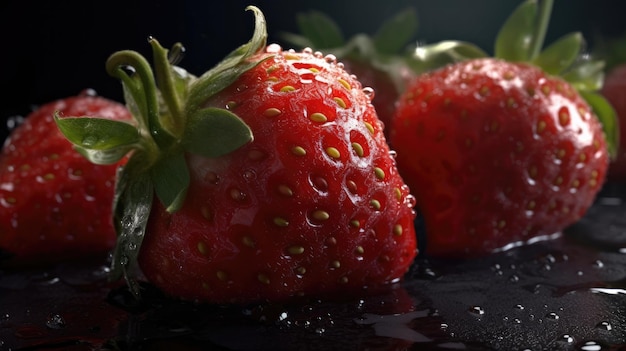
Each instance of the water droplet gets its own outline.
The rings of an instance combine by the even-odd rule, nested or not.
[[[362,90],[363,93],[365,94],[369,101],[371,101],[373,100],[375,96],[375,92],[373,88],[369,87],[364,87]]]
[[[320,334],[320,335],[324,333],[325,332],[325,328],[319,327],[320,328],[316,328],[315,332],[317,333],[315,334]]]
[[[248,181],[252,181],[252,180],[256,179],[256,172],[253,170],[246,170],[243,174],[244,179]]]
[[[557,342],[564,344],[570,344],[574,343],[574,338],[568,334],[563,334],[565,335],[561,335],[557,340]]]
[[[205,177],[205,181],[211,184],[215,185],[219,183],[220,179],[219,175],[217,173],[210,171],[206,173]]]
[[[336,56],[332,54],[329,54],[325,56],[324,59],[327,63],[336,63],[337,61],[337,60]]]
[[[518,275],[514,274],[509,277],[509,281],[514,283],[519,281],[520,279]]]
[[[128,248],[128,250],[133,251],[137,249],[137,245],[133,242],[129,242],[127,246]]]
[[[556,313],[555,312],[551,312],[547,314],[546,317],[548,320],[552,320],[554,321],[559,320],[560,316]]]
[[[87,135],[81,140],[82,146],[87,147],[91,147],[98,143],[99,139],[96,135]]]
[[[604,267],[604,263],[600,260],[596,260],[595,262],[594,260],[593,267],[594,267],[599,269]]]
[[[52,329],[61,329],[65,327],[65,321],[63,317],[61,315],[57,314],[52,314],[50,315],[49,315],[46,321],[46,327]]]
[[[600,351],[602,350],[602,346],[598,343],[595,341],[586,341],[580,349],[582,351]]]
[[[514,307],[518,310],[524,310],[525,308],[523,305],[519,304],[518,304]]]
[[[600,321],[596,326],[597,329],[605,331],[610,331],[613,329],[611,324],[607,321]]]
[[[485,314],[485,310],[480,306],[472,306],[467,310],[471,313],[478,316],[481,316]]]
[[[123,255],[120,259],[120,264],[123,266],[127,266],[129,262],[129,258],[125,255]]]
[[[134,235],[139,237],[143,236],[144,232],[141,227],[135,227],[132,232],[133,234]]]
[[[279,44],[273,43],[266,47],[266,52],[268,53],[272,53],[277,54],[281,52],[282,52],[282,48]]]
[[[9,131],[11,131],[16,128],[24,122],[24,117],[22,116],[16,115],[18,116],[12,116],[7,119],[6,124],[7,127]]]

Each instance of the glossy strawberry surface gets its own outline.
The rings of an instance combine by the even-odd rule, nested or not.
[[[514,63],[492,58],[466,60],[423,75],[411,84],[399,102],[391,136],[392,142],[398,152],[398,167],[417,199],[417,205],[426,222],[428,235],[426,252],[432,255],[445,256],[481,255],[558,233],[581,217],[591,204],[603,184],[608,164],[606,144],[600,124],[589,106],[571,86],[562,79],[546,75],[540,68],[524,63]]]
[[[38,107],[24,119],[23,123],[16,127],[5,142],[0,157],[0,248],[8,259],[5,263],[25,265],[64,261],[70,258],[83,257],[95,254],[104,254],[114,247],[116,236],[111,217],[111,207],[115,181],[116,165],[100,166],[91,163],[78,153],[59,131],[53,119],[53,114],[58,111],[61,115],[84,116],[96,116],[117,120],[130,120],[130,114],[121,103],[85,93],[44,104]]]
[[[185,203],[178,212],[169,215],[160,204],[153,208],[139,259],[142,270],[151,281],[171,295],[222,302],[265,299],[276,300],[304,294],[324,294],[376,286],[401,279],[417,253],[412,221],[414,217],[412,197],[396,170],[394,159],[382,133],[382,126],[370,101],[369,91],[336,64],[334,58],[306,51],[298,53],[270,46],[261,63],[238,78],[235,83],[206,102],[207,106],[227,108],[248,123],[255,139],[228,155],[213,159],[189,154],[187,158],[191,174],[191,183]]]

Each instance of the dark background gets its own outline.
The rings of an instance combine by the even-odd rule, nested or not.
[[[517,0],[319,0],[313,1],[279,0],[165,1],[161,0],[89,1],[50,1],[43,4],[24,0],[3,0],[0,4],[0,33],[2,49],[0,60],[2,97],[0,109],[0,140],[5,136],[4,120],[14,115],[25,115],[35,106],[55,99],[76,94],[89,87],[100,94],[117,100],[121,100],[121,84],[106,74],[104,64],[108,56],[115,51],[125,49],[136,50],[150,58],[148,36],[156,37],[166,48],[178,41],[184,43],[187,53],[179,65],[197,75],[210,68],[229,52],[249,39],[253,29],[253,14],[244,10],[247,5],[256,4],[266,15],[271,42],[280,42],[277,33],[284,31],[296,32],[295,13],[312,9],[324,11],[340,23],[346,37],[360,32],[373,33],[384,20],[411,5],[418,11],[419,29],[415,39],[425,43],[448,39],[472,41],[490,52],[497,31],[506,18],[521,1]],[[546,44],[571,31],[583,31],[591,50],[599,37],[617,37],[625,33],[626,2],[619,0],[555,0],[550,28],[547,35]]]

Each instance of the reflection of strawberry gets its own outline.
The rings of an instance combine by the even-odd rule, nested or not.
[[[156,73],[164,108],[159,110],[151,73],[144,59],[135,52],[118,52],[106,63],[109,71],[134,87],[128,90],[129,106],[135,106],[139,130],[127,124],[99,120],[61,119],[58,126],[88,155],[114,162],[124,150],[134,152],[119,180],[120,197],[117,205],[120,233],[112,270],[116,274],[125,273],[137,257],[145,276],[169,295],[185,299],[213,302],[276,300],[302,294],[328,294],[382,285],[402,278],[416,254],[412,199],[398,172],[366,90],[332,59],[309,52],[282,51],[278,46],[265,46],[266,34],[262,13],[252,6],[256,15],[257,28],[251,41],[233,53],[218,66],[198,78],[186,76],[168,63],[165,50],[153,39]],[[137,75],[130,76],[118,66],[132,65]],[[152,204],[153,190],[159,199]]]
[[[340,27],[328,16],[315,10],[297,15],[297,22],[300,34],[282,33],[285,41],[303,48],[308,47],[335,55],[345,66],[346,71],[356,75],[360,82],[365,86],[373,88],[375,93],[372,102],[376,109],[379,118],[386,127],[384,131],[387,137],[394,111],[395,102],[407,83],[415,75],[409,67],[408,44],[413,38],[417,29],[417,18],[415,10],[411,8],[407,8],[385,22],[373,36],[358,34],[346,41]]]
[[[626,182],[626,64],[622,64],[614,67],[607,73],[601,93],[611,104],[615,110],[619,120],[619,128],[620,146],[617,152],[615,159],[610,163],[608,176],[611,181]]]
[[[599,74],[601,66],[589,61],[571,69],[571,83],[554,75],[570,68],[579,53],[582,37],[578,34],[566,36],[538,56],[532,51],[539,51],[527,44],[533,42],[540,47],[543,39],[533,40],[528,33],[534,33],[532,26],[543,21],[527,20],[535,15],[538,3],[531,1],[521,5],[500,32],[495,50],[497,58],[475,58],[448,65],[420,76],[408,88],[400,100],[391,133],[391,141],[398,153],[398,168],[417,198],[417,205],[422,213],[426,224],[428,247],[426,252],[432,255],[461,256],[476,256],[560,231],[580,218],[591,204],[603,183],[608,163],[607,143],[596,114],[603,119],[610,142],[616,137],[611,107],[596,93],[598,79],[586,73]],[[427,47],[419,53],[428,58]],[[446,46],[435,45],[436,50]]]
[[[53,119],[53,113],[58,110],[62,115],[95,116],[118,120],[130,120],[130,115],[123,105],[105,98],[86,95],[80,95],[48,103],[40,107],[27,116],[24,122],[12,131],[2,150],[0,157],[0,248],[11,258],[8,263],[19,264],[36,264],[45,262],[65,260],[72,257],[104,253],[113,248],[115,241],[115,233],[111,219],[111,202],[113,197],[116,166],[98,166],[92,164],[79,154],[57,129]]]

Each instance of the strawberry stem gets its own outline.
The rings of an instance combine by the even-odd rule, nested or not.
[[[544,43],[548,27],[552,9],[553,5],[553,0],[539,0],[538,15],[535,31],[534,35],[532,37],[530,56],[530,61],[537,57],[541,51]]]
[[[112,76],[118,78],[124,82],[127,91],[132,97],[136,108],[139,115],[137,119],[140,124],[139,129],[148,132],[159,147],[163,148],[172,144],[172,137],[167,130],[163,128],[160,119],[156,84],[151,67],[144,57],[135,51],[127,50],[123,50],[115,53],[110,56],[106,63],[107,72]]]
[[[175,86],[175,80],[172,73],[172,70],[168,55],[168,50],[164,49],[155,38],[150,37],[149,41],[153,50],[155,73],[158,87],[162,94],[161,95],[167,106],[170,113],[169,124],[170,130],[175,136],[180,137],[184,127],[184,116],[181,105],[180,97]]]

